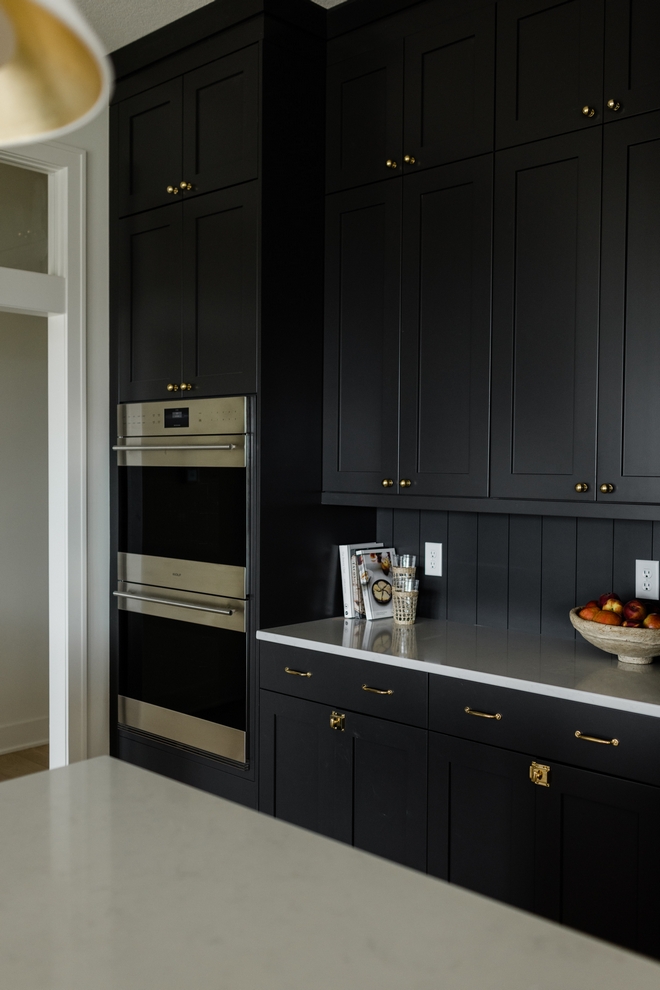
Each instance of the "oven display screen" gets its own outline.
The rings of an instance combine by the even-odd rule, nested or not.
[[[164,410],[164,422],[165,428],[181,428],[189,426],[189,408],[172,408]]]

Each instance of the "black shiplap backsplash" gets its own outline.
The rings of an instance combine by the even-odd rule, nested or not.
[[[425,541],[443,543],[443,578],[427,577],[419,567],[420,585],[419,615],[423,616],[569,638],[575,635],[568,618],[568,609],[612,589],[626,599],[633,597],[635,559],[660,559],[660,522],[385,509],[377,512],[378,540],[404,553],[415,553],[422,565]]]

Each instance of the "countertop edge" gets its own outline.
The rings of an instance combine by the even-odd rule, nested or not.
[[[455,667],[348,647],[334,645],[258,629],[256,636],[258,640],[368,661],[496,686],[524,691],[529,693],[552,697],[660,718],[660,705],[570,688],[498,674]]]

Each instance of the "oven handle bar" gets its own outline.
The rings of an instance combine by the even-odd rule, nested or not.
[[[158,598],[139,595],[132,593],[114,591],[112,595],[122,598],[130,599],[158,604],[178,607],[231,616],[236,611],[233,609],[224,609],[205,606]]]
[[[233,450],[237,448],[237,444],[225,444],[223,445],[169,445],[129,446],[117,445],[112,447],[112,451],[184,451],[207,450]]]

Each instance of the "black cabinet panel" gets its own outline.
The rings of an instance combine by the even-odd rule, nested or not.
[[[492,156],[484,156],[405,178],[404,184],[402,281],[401,390],[401,425],[400,474],[413,482],[403,493],[449,495],[488,495],[488,467],[491,252]]]
[[[606,121],[614,120],[619,117],[660,108],[660,70],[658,62],[658,52],[660,48],[660,4],[655,0],[606,0],[604,91],[604,117]],[[610,108],[606,105],[611,99],[618,108]]]
[[[256,365],[258,266],[258,190],[255,182],[187,201],[184,205],[183,224],[184,302],[183,311],[183,381],[193,384],[194,394],[238,394],[256,391]]]
[[[521,754],[452,738],[436,733],[430,733],[429,754],[429,872],[477,892],[529,910],[533,908],[534,816],[535,787],[529,781],[529,758]]]
[[[500,0],[498,6],[496,141],[500,148],[592,126],[603,120],[602,88],[604,0]],[[590,117],[583,114],[585,105],[597,111]]]
[[[657,858],[653,855],[660,812],[660,789],[556,764],[551,766],[548,788],[536,787],[536,843],[540,854],[536,857],[536,910],[549,917],[603,939],[655,956],[659,953],[657,932],[660,921],[657,892],[660,875]]]
[[[491,495],[498,497],[584,499],[594,498],[600,209],[601,128],[504,151],[496,155],[493,342]],[[589,484],[588,494],[576,494],[574,485],[583,481]]]
[[[181,179],[182,158],[181,153],[182,121],[182,83],[180,78],[164,83],[119,104],[113,112],[117,113],[118,143],[115,167],[117,171],[117,209],[120,217],[176,201],[175,195],[167,193],[167,187],[177,187]]]
[[[119,398],[121,402],[167,398],[167,383],[179,383],[181,364],[181,206],[177,204],[124,219],[116,227],[115,300],[119,349]]]
[[[660,112],[621,122],[604,128],[603,222],[598,473],[598,484],[615,484],[614,493],[598,495],[600,500],[660,502],[660,450],[655,440],[660,428],[660,339],[657,328],[660,299]]]
[[[333,491],[397,492],[397,420],[401,201],[401,181],[376,184],[328,198],[326,217],[326,291],[324,488]],[[391,479],[394,485],[383,489],[382,480]]]
[[[330,66],[327,78],[327,147],[326,180],[328,192],[399,175],[402,165],[403,51],[403,43],[392,44]],[[396,163],[396,167],[387,167],[386,161]]]
[[[405,62],[404,155],[415,157],[415,165],[405,167],[411,170],[437,165],[481,154],[491,150],[493,141],[495,28],[495,5],[405,38]]]
[[[259,46],[254,45],[185,74],[183,81],[183,179],[194,187],[186,196],[207,192],[258,177],[258,141],[259,109],[258,102]]]

